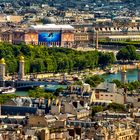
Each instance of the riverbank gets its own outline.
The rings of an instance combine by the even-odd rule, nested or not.
[[[97,75],[101,75],[110,73],[107,71],[109,70],[103,70],[99,68],[95,68],[97,69],[87,69],[79,71],[74,71],[70,73],[58,72],[60,73],[34,73],[29,75],[25,75],[25,80],[29,80],[31,75],[33,75],[34,79],[42,80],[46,80],[50,81],[48,80],[53,81],[51,80],[61,81],[66,79],[70,81],[73,81],[73,78],[76,77],[80,79],[84,79],[84,77],[88,76]],[[111,69],[114,71],[111,73],[116,73],[121,71],[123,64],[117,64],[115,66],[115,64],[113,65],[107,69]],[[137,69],[138,66],[138,62],[131,64],[125,64],[126,70],[126,71],[129,70]],[[13,77],[7,76],[6,79],[7,81],[7,79],[9,80]]]
[[[118,72],[121,71],[123,66],[125,66],[126,71],[129,70],[133,70],[138,68],[138,62],[136,63],[131,64],[117,65],[113,65],[111,68]]]

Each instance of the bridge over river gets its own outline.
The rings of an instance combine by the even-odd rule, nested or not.
[[[65,89],[66,87],[67,89],[67,85],[61,85],[61,84],[57,82],[53,82],[39,81],[4,81],[3,85],[8,86],[14,86],[17,90],[20,89],[28,89],[36,87],[41,87],[41,86],[45,87],[46,90],[56,90],[57,88],[61,88],[61,87]]]

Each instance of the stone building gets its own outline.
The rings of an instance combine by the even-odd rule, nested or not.
[[[102,83],[97,86],[95,90],[96,100],[100,100],[109,101],[117,103],[124,104],[124,97],[123,93],[119,93],[115,84],[113,83],[108,83],[104,82],[106,83]]]
[[[95,125],[95,127],[90,128],[89,132],[87,136],[89,139],[93,139],[92,138],[96,140],[137,140],[137,133],[133,128],[128,125],[128,123],[123,124],[117,123],[116,125],[112,124],[112,125],[105,126],[107,127],[100,125]]]

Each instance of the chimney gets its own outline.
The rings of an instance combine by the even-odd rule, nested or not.
[[[79,127],[75,128],[75,130],[76,134],[80,136],[81,138],[81,132],[82,134],[81,128],[77,128]]]
[[[75,138],[75,130],[73,129],[68,129],[69,133],[69,135]]]

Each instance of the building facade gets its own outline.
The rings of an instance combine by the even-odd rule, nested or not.
[[[45,25],[40,25],[32,26],[29,28],[31,32],[32,31],[37,32],[38,34],[38,45],[42,45],[50,47],[54,46],[58,47],[62,46],[60,47],[72,47],[72,46],[74,43],[74,28],[72,26],[68,25],[59,25],[51,24],[47,24]]]

